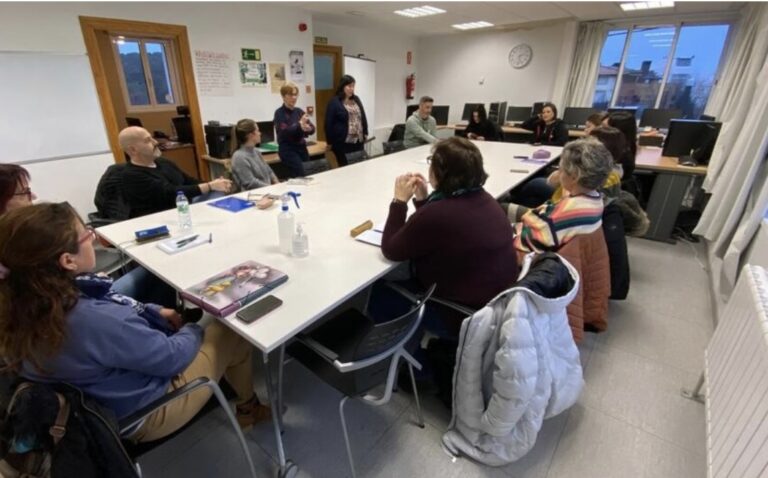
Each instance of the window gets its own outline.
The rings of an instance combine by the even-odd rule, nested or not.
[[[630,29],[610,30],[601,52],[600,67],[593,100],[593,107],[604,110],[610,107],[636,107],[638,119],[645,108],[681,109],[684,118],[697,118],[703,112],[715,79],[730,25],[723,24],[703,25],[679,25],[634,26]]]
[[[128,38],[116,35],[112,39],[115,46],[115,52],[127,109],[130,112],[155,110],[160,109],[172,109],[181,102],[171,41],[160,39],[144,39]]]

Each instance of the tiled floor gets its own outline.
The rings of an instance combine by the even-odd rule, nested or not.
[[[681,397],[679,388],[694,384],[702,365],[703,351],[712,330],[708,278],[702,267],[706,255],[702,246],[679,243],[675,246],[642,240],[630,240],[632,283],[628,301],[611,303],[609,330],[601,335],[588,334],[581,347],[586,387],[576,407],[545,422],[532,452],[519,461],[503,468],[488,468],[464,459],[453,460],[441,450],[440,439],[451,415],[434,397],[422,396],[427,427],[423,430],[414,425],[415,415],[411,395],[398,393],[389,404],[376,409],[355,401],[347,405],[349,430],[358,472],[361,477],[421,477],[608,478],[613,477],[700,478],[705,476],[704,407]],[[338,418],[338,394],[294,362],[286,366],[285,446],[289,457],[299,465],[301,477],[346,477],[349,473]],[[144,455],[140,461],[147,477],[246,477],[244,459],[218,410],[204,417],[178,437]],[[270,425],[264,423],[246,435],[260,476],[276,475],[276,450]]]

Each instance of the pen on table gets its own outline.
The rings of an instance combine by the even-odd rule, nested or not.
[[[200,235],[196,235],[180,240],[176,242],[176,248],[180,248],[187,245],[192,242],[196,240],[199,236]]]

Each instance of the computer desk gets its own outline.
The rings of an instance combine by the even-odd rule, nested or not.
[[[507,124],[501,127],[503,133],[513,135],[529,136],[533,134],[533,131]],[[438,127],[438,129],[451,129],[457,131],[462,131],[466,128],[467,124],[453,124],[442,127]],[[576,138],[584,137],[587,134],[582,130],[572,129],[574,130],[569,130],[569,137]]]
[[[671,236],[688,185],[692,176],[704,176],[707,172],[707,166],[683,166],[678,164],[678,158],[662,156],[662,148],[658,147],[642,146],[638,148],[636,159],[636,171],[647,171],[657,173],[646,210],[650,221],[650,227],[644,238],[671,243],[675,242]]]
[[[369,219],[377,224],[386,220],[396,177],[406,172],[428,173],[427,159],[432,145],[426,145],[317,174],[313,185],[299,186],[282,183],[258,189],[260,193],[282,194],[291,190],[299,192],[300,209],[291,208],[298,222],[304,223],[309,240],[310,255],[304,258],[292,258],[280,252],[278,247],[277,204],[267,210],[251,208],[235,213],[201,203],[190,205],[195,232],[204,235],[213,234],[213,242],[173,255],[165,254],[152,243],[138,245],[133,241],[135,231],[166,224],[174,237],[179,235],[177,211],[173,209],[102,227],[97,230],[99,235],[123,251],[141,265],[178,290],[183,290],[246,260],[254,260],[286,272],[290,279],[273,292],[284,301],[282,306],[251,324],[242,323],[233,314],[220,320],[260,350],[267,373],[266,382],[274,419],[273,423],[281,468],[285,471],[286,461],[281,438],[282,416],[275,411],[282,410],[282,366],[285,343],[394,268],[397,264],[384,258],[379,248],[354,240],[349,231]],[[555,159],[563,148],[557,147],[495,142],[475,142],[484,156],[484,168],[490,174],[484,188],[493,196],[499,197],[547,165],[525,161],[513,156],[529,156],[537,149],[547,149]],[[268,362],[268,353],[279,351],[278,379],[275,385]],[[246,191],[236,197],[247,198]]]

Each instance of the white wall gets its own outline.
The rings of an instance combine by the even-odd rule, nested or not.
[[[388,132],[394,124],[404,123],[407,103],[405,96],[405,79],[409,74],[417,72],[416,67],[418,59],[417,48],[417,38],[397,31],[334,24],[316,19],[313,23],[314,35],[327,37],[329,45],[341,46],[344,54],[357,55],[361,53],[367,58],[376,60],[376,93],[375,118],[369,120],[377,137],[376,146],[378,151],[381,142],[388,140]],[[412,64],[407,66],[406,59],[408,50],[412,52]]]
[[[534,28],[503,31],[470,32],[420,38],[418,49],[419,66],[417,74],[417,83],[416,97],[427,95],[433,97],[438,105],[450,105],[449,122],[460,121],[464,103],[477,102],[507,101],[509,106],[528,106],[537,101],[560,99],[568,77],[576,31],[576,22],[564,22]],[[508,62],[508,55],[513,46],[525,42],[533,48],[533,57],[528,66],[522,69],[513,69]]]
[[[243,117],[251,117],[258,120],[272,119],[274,111],[281,103],[280,94],[273,94],[267,89],[242,88],[238,86],[235,63],[239,56],[241,47],[260,48],[263,61],[287,63],[289,50],[304,50],[305,60],[305,84],[314,85],[312,52],[313,36],[310,13],[295,7],[282,6],[272,3],[160,3],[95,2],[91,3],[6,3],[0,6],[0,49],[14,51],[37,51],[86,53],[78,18],[79,15],[166,23],[187,26],[191,50],[208,50],[228,53],[233,61],[234,97],[199,97],[203,121],[214,120],[233,122]],[[68,200],[82,213],[95,210],[92,201],[97,181],[107,166],[112,163],[111,158],[103,155],[30,165],[35,192],[44,200]],[[314,105],[314,94],[306,95],[302,84],[299,106]],[[306,32],[299,32],[298,26],[302,21],[310,27]],[[32,125],[18,125],[22,127],[35,127]]]

